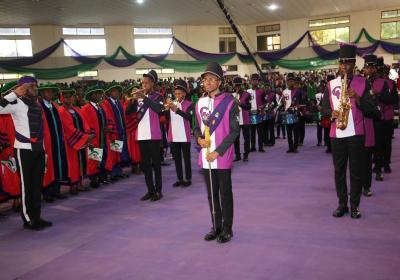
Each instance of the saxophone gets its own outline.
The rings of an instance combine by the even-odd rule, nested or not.
[[[340,99],[339,112],[339,117],[336,121],[336,127],[342,130],[345,130],[348,124],[349,112],[350,111],[352,106],[351,107],[350,99],[347,93],[347,73],[345,73],[343,80],[342,78],[342,82],[341,93],[339,99]]]

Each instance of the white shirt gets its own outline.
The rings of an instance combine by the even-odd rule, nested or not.
[[[290,108],[292,101],[291,90],[289,89],[285,89],[282,94],[283,98],[284,99],[286,103],[285,106],[285,111],[287,111],[289,107]]]
[[[314,96],[316,97],[317,105],[319,106],[321,104],[323,97],[324,94],[322,93],[318,93]]]
[[[151,128],[150,117],[149,112],[150,108],[148,108],[145,113],[138,125],[137,141],[138,140],[151,140]],[[138,110],[144,105],[143,100],[144,99],[138,99]]]
[[[250,94],[251,98],[251,110],[257,110],[258,108],[257,109],[256,96],[256,91],[252,89],[248,89],[247,92]]]
[[[187,139],[186,132],[184,124],[184,120],[185,121],[183,117],[170,110],[171,123],[172,141],[175,142],[186,142],[190,139]],[[182,104],[179,102],[177,105],[178,109],[182,110]]]

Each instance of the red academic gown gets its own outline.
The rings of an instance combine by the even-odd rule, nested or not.
[[[106,117],[106,121],[108,126],[111,131],[107,134],[108,142],[110,143],[113,141],[117,140],[121,140],[123,139],[118,139],[118,135],[115,116],[111,105],[110,102],[112,102],[109,98],[105,98],[101,105],[101,106],[104,111],[105,111]],[[113,151],[110,149],[108,149],[108,155],[106,164],[107,166],[111,166],[111,168],[118,164],[120,161],[120,153],[118,152]]]
[[[100,148],[101,142],[102,133],[105,133],[101,129],[100,125],[100,121],[98,117],[97,112],[94,106],[90,102],[86,104],[81,108],[81,115],[88,126],[90,133],[96,134],[94,135],[96,136],[92,139],[91,143],[94,148]],[[97,175],[100,171],[99,166],[100,162],[88,158],[87,165],[87,175],[90,176]],[[106,170],[111,171],[113,166],[110,165],[111,161],[107,160],[104,167]],[[108,151],[110,147],[109,138],[104,136],[105,140],[105,147]],[[105,116],[106,122],[107,120],[107,116]],[[99,104],[96,106],[100,106]]]
[[[79,182],[84,174],[86,174],[86,170],[83,170],[81,164],[79,157],[79,152],[86,143],[89,136],[89,128],[84,119],[81,115],[80,109],[76,107],[71,108],[82,118],[83,128],[81,128],[84,132],[75,127],[74,120],[72,115],[66,107],[62,106],[57,109],[58,110],[63,127],[66,152],[68,164],[68,177],[71,184],[75,184]],[[87,161],[87,149],[85,148],[85,154],[84,152],[86,163]]]
[[[133,113],[128,116],[124,114],[125,118],[127,139],[129,155],[133,163],[137,163],[140,162],[141,158],[139,145],[137,140],[137,126],[136,121],[137,117],[137,113]],[[123,105],[124,113],[129,103],[129,101],[125,101]]]
[[[3,149],[0,153],[0,159],[2,162],[0,172],[0,176],[1,180],[2,190],[10,196],[18,196],[21,194],[20,183],[20,177],[18,171],[14,172],[3,164],[3,161],[7,161],[11,157],[15,158],[14,153],[15,129],[11,115],[0,115],[0,143],[3,147]]]

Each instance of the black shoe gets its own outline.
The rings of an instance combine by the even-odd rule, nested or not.
[[[363,192],[364,196],[367,197],[371,197],[373,194],[371,190],[369,189],[365,189]]]
[[[181,180],[178,181],[173,184],[173,187],[178,187],[183,185],[183,181]]]
[[[52,194],[52,198],[57,199],[65,199],[69,197],[65,195],[60,193],[58,193],[53,195]]]
[[[25,222],[23,226],[26,229],[38,231],[43,230],[45,228],[44,225],[41,224],[37,222]]]
[[[258,152],[260,152],[264,153],[265,151],[265,150],[261,148],[261,149],[258,150]]]
[[[347,207],[339,206],[333,213],[332,215],[337,218],[344,216],[344,214],[348,213],[349,212],[349,208]]]
[[[86,192],[90,191],[90,188],[86,186],[78,186],[77,188],[78,192]]]
[[[188,187],[192,184],[191,180],[187,180],[189,181],[184,181],[182,187]]]
[[[40,218],[37,223],[40,225],[42,225],[44,227],[50,227],[54,224],[52,222],[44,220]]]
[[[321,146],[321,143],[317,143],[317,146]]]
[[[204,240],[207,241],[211,241],[217,239],[217,238],[221,233],[221,231],[220,230],[216,230],[216,232],[213,228],[211,231],[204,236]]]
[[[274,138],[279,139],[280,139],[280,136],[277,136]]]
[[[290,149],[285,152],[287,153],[294,153],[294,150],[292,149]]]
[[[244,162],[248,161],[248,155],[246,154],[244,154],[243,159],[243,161],[246,161]]]
[[[257,150],[255,148],[251,148],[250,151],[251,152],[255,152]]]
[[[97,181],[91,181],[90,183],[90,187],[95,189],[99,188],[100,185],[99,184]]]
[[[351,218],[355,219],[359,219],[361,217],[361,213],[359,209],[357,208],[352,208],[351,211]]]
[[[149,193],[147,193],[139,200],[144,201],[151,199],[153,196],[153,194],[148,192]]]
[[[217,238],[217,242],[222,244],[225,243],[229,242],[233,236],[233,233],[231,232],[222,232]]]
[[[45,196],[44,195],[43,200],[48,203],[53,203],[55,201],[54,198],[53,198],[50,196]]]
[[[100,180],[99,183],[102,184],[107,185],[113,183],[107,179],[102,179],[104,180]]]
[[[152,201],[152,202],[160,200],[163,196],[161,192],[157,192],[151,197],[150,201]]]
[[[384,166],[384,173],[391,173],[392,172],[390,166],[388,165],[386,166]]]
[[[328,149],[324,152],[329,153],[331,153],[331,151],[332,150]]]
[[[376,181],[383,181],[383,178],[380,172],[376,173]]]
[[[284,137],[283,135],[283,139],[286,139],[285,135]]]
[[[241,160],[241,157],[239,156],[238,157],[234,157],[236,158],[232,161],[236,162]]]

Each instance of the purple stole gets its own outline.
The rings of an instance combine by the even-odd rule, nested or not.
[[[364,126],[364,117],[361,110],[357,107],[356,103],[355,98],[350,98],[351,108],[353,120],[354,125],[355,135],[365,135]],[[360,98],[363,94],[365,89],[365,78],[358,76],[354,76],[351,80],[350,85],[348,88],[352,88]],[[329,82],[327,86],[328,86],[329,97],[331,109],[334,110],[332,99],[332,95],[340,95],[340,90],[336,87],[332,89],[331,86],[331,82],[336,80],[336,79]],[[336,122],[331,122],[330,137],[332,138],[336,138]]]
[[[218,147],[222,143],[226,136],[230,135],[230,118],[229,113],[234,103],[234,97],[229,93],[222,93],[214,99],[214,109],[209,118],[206,124],[210,124],[210,135],[215,134],[215,147]],[[234,145],[231,145],[226,151],[223,156],[219,156],[215,161],[216,163],[217,169],[231,169],[233,161],[234,149]],[[200,116],[199,108],[201,100],[200,99],[196,105],[196,116],[198,124],[204,123],[201,114]],[[200,150],[198,161],[199,166],[203,169],[202,152]]]
[[[184,124],[185,131],[186,137],[186,142],[191,142],[191,136],[190,125],[190,121],[187,120],[182,117]],[[188,108],[191,106],[192,102],[187,100],[185,100],[181,103],[182,109],[180,109],[184,112],[187,112]],[[168,130],[168,142],[173,142],[172,127],[173,123],[171,122],[170,122]]]
[[[241,108],[241,112],[243,121],[243,125],[250,125],[250,121],[249,110],[244,110],[246,109]],[[239,100],[240,104],[245,104],[249,102],[249,100],[251,97],[249,93],[245,91],[243,91],[241,95]]]

